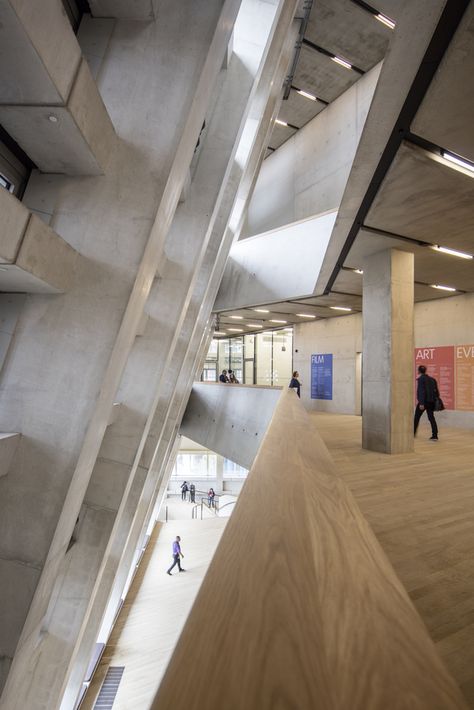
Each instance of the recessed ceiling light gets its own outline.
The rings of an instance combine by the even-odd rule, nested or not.
[[[230,319],[243,320],[243,317],[241,316],[232,315],[228,317],[232,318]]]
[[[378,13],[374,15],[375,19],[376,19],[391,29],[394,29],[395,25],[395,22],[388,17],[386,16],[381,13]]]
[[[354,269],[353,268],[354,273],[358,273],[357,274],[361,275],[363,274],[363,270],[361,269],[356,269],[358,268]]]
[[[252,328],[263,328],[263,326],[259,324],[249,323],[247,323],[246,326]]]
[[[282,324],[287,324],[287,322],[286,320],[272,319],[268,322]]]
[[[458,289],[452,287],[436,284],[431,284],[430,286],[433,288],[440,290],[448,291],[450,292],[454,292]]]
[[[52,114],[48,116],[48,120],[53,123],[57,123],[58,121],[58,117],[53,114]]]
[[[275,123],[282,126],[287,126],[289,125],[285,122],[279,119],[275,119]]]
[[[230,332],[243,332],[243,329],[237,328],[227,328],[227,331]]]
[[[332,306],[330,306],[331,309],[340,311],[344,311],[348,312],[352,311],[352,309],[348,307]]]
[[[297,93],[310,100],[315,101],[317,100],[316,96],[313,95],[303,90],[297,90]]]
[[[316,318],[316,316],[311,314],[299,313],[295,314],[299,317],[306,318]]]
[[[269,313],[270,311],[266,309],[263,309],[255,308],[254,311],[260,313]]]
[[[348,69],[352,69],[352,65],[348,62],[337,56],[333,56],[335,57],[331,57],[332,60],[342,66]]]
[[[441,153],[442,157],[446,160],[469,171],[469,172],[474,174],[474,164],[454,154],[447,151],[442,150]]]
[[[222,336],[227,334],[226,333],[221,331],[214,331],[214,335]]]
[[[466,259],[474,259],[473,255],[465,253],[445,247],[437,245],[432,245],[431,248],[436,251],[444,253],[461,258]]]

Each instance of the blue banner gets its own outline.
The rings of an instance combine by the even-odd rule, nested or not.
[[[311,399],[332,400],[333,390],[333,354],[313,354],[311,357]]]

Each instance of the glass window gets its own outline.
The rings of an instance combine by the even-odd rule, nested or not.
[[[289,383],[292,375],[292,330],[281,330],[273,333],[272,382],[273,386],[283,386]]]
[[[256,385],[272,385],[272,331],[260,333],[256,336]]]
[[[248,475],[248,470],[234,462],[224,458],[223,471],[223,479],[236,478],[244,478]]]
[[[244,338],[244,359],[254,358],[255,350],[255,335],[245,335]]]
[[[217,360],[218,354],[218,341],[214,339],[211,342],[208,353],[206,360]]]
[[[230,339],[230,344],[231,364],[230,366],[239,382],[242,382],[243,378],[243,353],[244,341],[243,337],[238,337]]]
[[[195,479],[212,478],[216,478],[216,454],[205,452],[183,452],[178,454],[172,474],[172,478],[176,478],[186,480]]]
[[[229,354],[230,350],[229,345],[229,339],[224,339],[219,341],[218,352],[218,369],[219,375],[223,369],[229,370]]]

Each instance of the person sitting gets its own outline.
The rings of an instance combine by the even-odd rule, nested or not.
[[[223,369],[221,374],[219,377],[219,381],[222,383],[227,383],[230,381],[227,374],[227,370],[225,369]]]
[[[229,369],[228,373],[229,381],[230,383],[239,384],[239,382],[235,375],[234,371],[230,369]]]

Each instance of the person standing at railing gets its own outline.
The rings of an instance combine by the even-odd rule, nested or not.
[[[177,535],[172,547],[173,553],[173,563],[169,569],[167,570],[167,574],[171,576],[171,571],[177,564],[180,572],[186,571],[181,567],[180,558],[184,560],[184,556],[182,553],[180,544],[180,540],[182,539]]]
[[[215,503],[214,501],[215,497],[215,493],[213,488],[210,488],[208,492],[208,504],[209,508],[214,507],[215,507]]]
[[[185,501],[186,499],[186,495],[189,489],[188,490],[188,486],[187,481],[184,481],[181,486],[181,488],[182,494],[181,492],[182,500]]]
[[[189,487],[190,497],[191,503],[195,503],[195,486],[192,482]]]
[[[229,383],[230,380],[229,380],[226,369],[224,369],[219,377],[219,381],[222,383]]]
[[[289,385],[289,388],[296,389],[297,395],[299,398],[300,396],[300,392],[301,384],[298,379],[299,375],[298,371],[294,371],[292,375],[292,378]]]

